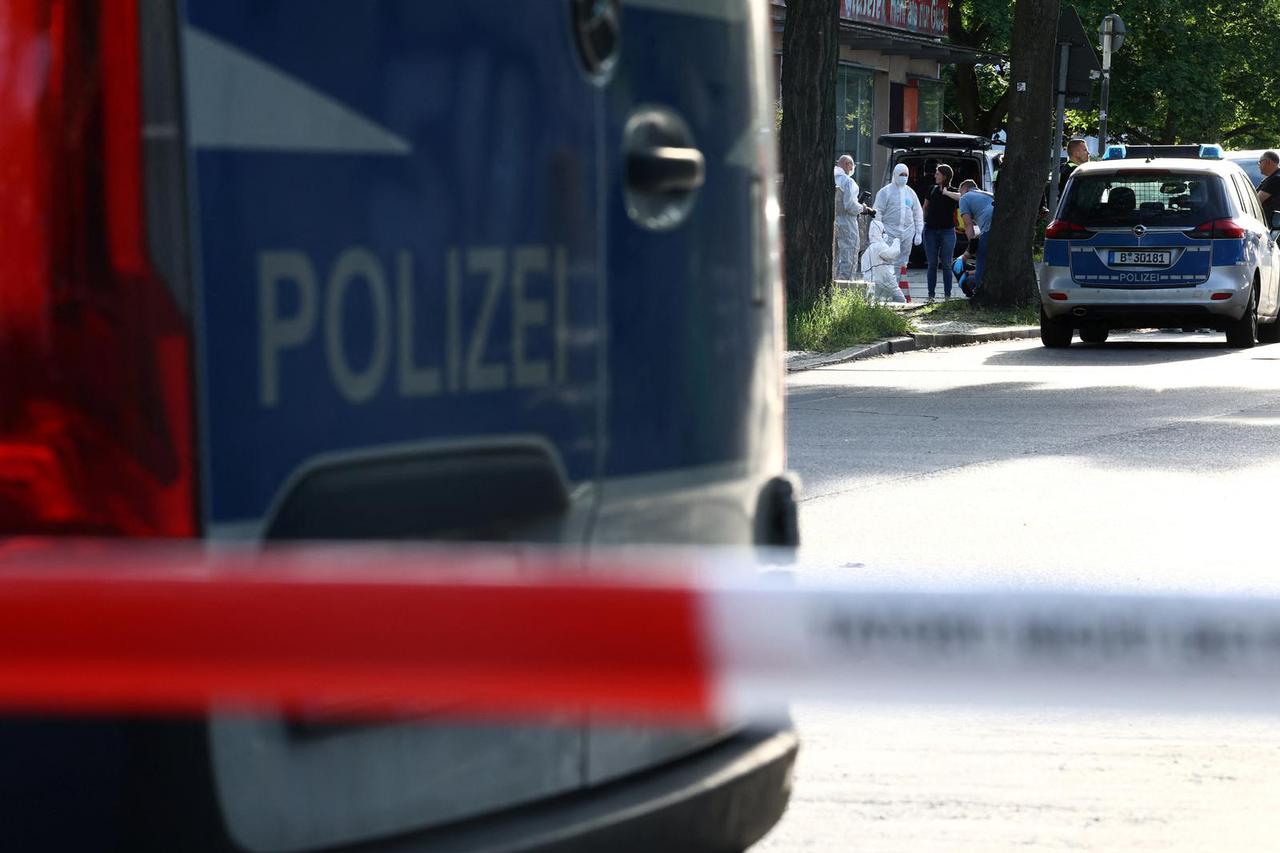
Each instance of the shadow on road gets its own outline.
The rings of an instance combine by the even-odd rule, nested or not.
[[[853,478],[894,479],[965,466],[1041,456],[1077,457],[1086,465],[1140,471],[1182,471],[1206,474],[1280,462],[1280,389],[1229,387],[1156,388],[1129,385],[1060,387],[1037,382],[974,383],[942,389],[924,389],[893,385],[825,385],[789,388],[788,451],[790,462],[806,482],[808,496],[823,494],[827,484]],[[1003,354],[1028,359],[1027,364],[1055,363],[1031,359],[1061,357],[1062,351],[1034,351]],[[1108,352],[1081,347],[1079,358],[1106,359]],[[1180,353],[1185,358],[1205,357],[1206,349],[1194,348]],[[1137,493],[1143,491],[1141,481],[1134,480]]]
[[[1224,341],[1195,341],[1160,339],[1154,332],[1151,338],[1115,340],[1097,346],[1075,342],[1068,349],[1050,349],[1039,347],[999,352],[986,359],[985,363],[995,366],[1029,366],[1050,368],[1112,365],[1125,366],[1190,361],[1224,356],[1239,351],[1226,345]],[[1270,357],[1280,361],[1280,346],[1274,348],[1262,347],[1257,350],[1259,355],[1274,353]]]

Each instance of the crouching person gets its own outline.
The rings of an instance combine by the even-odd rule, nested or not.
[[[906,302],[906,298],[899,286],[897,279],[901,249],[901,242],[897,237],[886,241],[884,225],[877,219],[872,219],[868,229],[868,244],[861,258],[861,269],[864,280],[868,281],[867,290],[868,301],[883,302]]]

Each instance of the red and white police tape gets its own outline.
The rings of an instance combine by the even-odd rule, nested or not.
[[[1273,711],[1280,708],[1280,595],[1150,594],[1081,589],[979,588],[967,591],[877,585],[809,587],[716,566],[709,572],[698,557],[591,556],[410,549],[306,548],[255,553],[86,546],[0,553],[0,710],[11,712],[199,714],[211,709],[347,717],[445,715],[472,718],[579,718],[712,723],[776,715],[794,697],[868,701],[1013,702]]]

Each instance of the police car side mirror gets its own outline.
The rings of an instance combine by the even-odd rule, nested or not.
[[[1280,230],[1280,211],[1274,211],[1271,216],[1270,229],[1273,230]]]

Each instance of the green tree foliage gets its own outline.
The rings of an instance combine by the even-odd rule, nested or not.
[[[1133,140],[1159,143],[1223,141],[1233,148],[1270,147],[1280,143],[1280,107],[1275,98],[1280,79],[1280,65],[1275,60],[1274,36],[1280,29],[1280,0],[1240,3],[1230,0],[1138,0],[1110,3],[1105,0],[1087,0],[1075,4],[1087,29],[1092,30],[1108,11],[1117,11],[1129,29],[1122,49],[1113,56],[1109,133],[1126,134]],[[1069,124],[1075,131],[1097,132],[1097,110],[1069,114]]]
[[[987,64],[958,64],[951,67],[947,77],[946,116],[952,130],[990,136],[1004,126],[1011,96],[1008,80],[1008,64],[1003,62]],[[1014,3],[1009,0],[953,0],[949,12],[948,36],[952,43],[995,54],[1008,54],[1011,39]]]
[[[1280,63],[1275,60],[1274,36],[1280,29],[1280,0],[1256,0],[1247,4],[1229,0],[1078,0],[1074,4],[1088,32],[1093,34],[1105,13],[1120,13],[1129,31],[1122,49],[1113,56],[1109,133],[1126,135],[1133,140],[1159,143],[1221,141],[1233,148],[1280,146]],[[987,65],[955,65],[948,72],[947,112],[952,128],[988,135],[1005,126],[1010,95],[1007,62]],[[949,37],[953,43],[999,54],[1011,54],[1013,0],[952,0]],[[1067,129],[1070,134],[1097,134],[1097,88],[1093,109],[1067,112]]]

